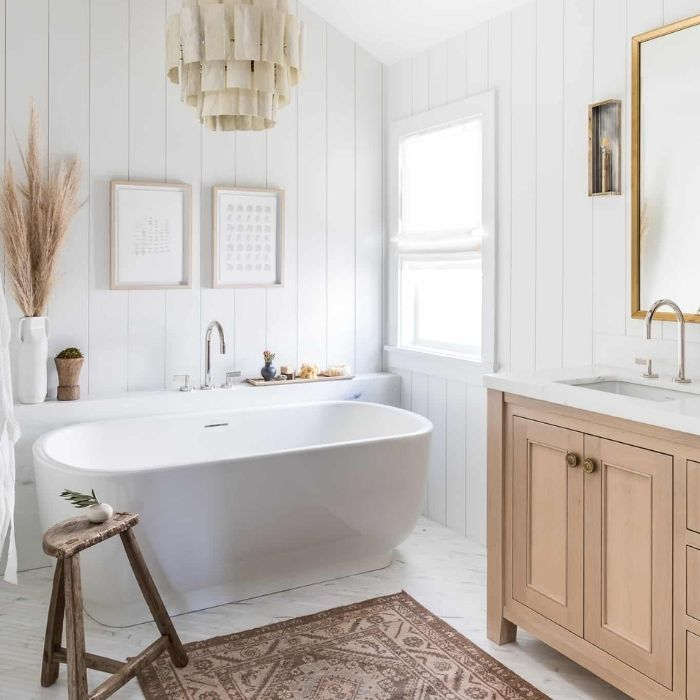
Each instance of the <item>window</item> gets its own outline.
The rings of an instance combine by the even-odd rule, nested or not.
[[[401,138],[399,156],[401,198],[400,217],[400,234],[416,236],[466,235],[480,227],[482,218],[482,120],[477,117],[464,122]]]
[[[400,346],[429,351],[434,350],[456,354],[479,355],[481,346],[481,315],[482,280],[480,255],[476,253],[471,256],[437,256],[433,259],[402,255],[400,275],[401,283],[401,339]]]
[[[391,306],[389,336],[391,345],[411,350],[478,360],[493,359],[493,298],[490,288],[493,277],[492,250],[493,188],[491,163],[493,158],[488,139],[492,138],[491,95],[428,112],[394,124],[390,150],[392,179],[390,193],[394,198],[391,213],[389,270]],[[485,302],[491,305],[485,314]]]

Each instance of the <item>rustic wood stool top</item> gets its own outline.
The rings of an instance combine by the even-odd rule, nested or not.
[[[57,558],[70,557],[98,543],[128,530],[139,522],[139,514],[121,513],[114,513],[112,518],[101,524],[91,523],[85,515],[65,520],[53,526],[46,531],[43,538],[43,550],[47,555]]]

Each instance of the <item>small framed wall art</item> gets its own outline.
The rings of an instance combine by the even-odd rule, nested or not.
[[[111,288],[116,290],[135,289],[140,290],[190,288],[192,263],[191,206],[191,189],[190,185],[153,182],[125,181],[111,181]]]
[[[283,287],[284,245],[284,191],[274,189],[253,189],[216,186],[212,190],[213,250],[213,287],[218,288],[247,287]]]

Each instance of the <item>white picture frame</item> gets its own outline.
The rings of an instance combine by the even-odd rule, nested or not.
[[[213,237],[212,278],[214,288],[271,288],[284,286],[284,191],[277,189],[263,189],[216,186],[212,188],[212,207]]]
[[[111,184],[110,287],[114,290],[190,289],[192,281],[192,259],[191,186],[186,184],[143,181],[113,180]]]

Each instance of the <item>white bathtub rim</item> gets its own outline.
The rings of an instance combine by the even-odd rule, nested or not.
[[[43,434],[31,445],[35,471],[39,461],[44,465],[72,474],[98,476],[122,476],[126,474],[147,475],[172,470],[188,469],[198,465],[214,466],[245,461],[257,461],[277,456],[320,452],[334,450],[338,448],[363,445],[389,444],[432,434],[433,424],[428,418],[417,413],[389,405],[370,402],[336,400],[328,401],[301,402],[292,404],[278,404],[230,409],[170,413],[142,416],[132,416],[94,421],[88,421],[67,425]],[[347,404],[377,407],[390,412],[407,415],[419,422],[415,431],[391,435],[347,440],[325,444],[306,445],[297,447],[274,450],[252,455],[233,456],[220,459],[204,459],[199,462],[187,462],[152,466],[131,470],[127,468],[113,469],[98,469],[82,467],[57,460],[46,451],[45,444],[56,434],[82,427],[98,427],[102,425],[132,421],[140,418],[157,421],[172,418],[184,419],[194,417],[213,416],[268,411],[272,408],[291,409],[313,406],[330,406]]]

